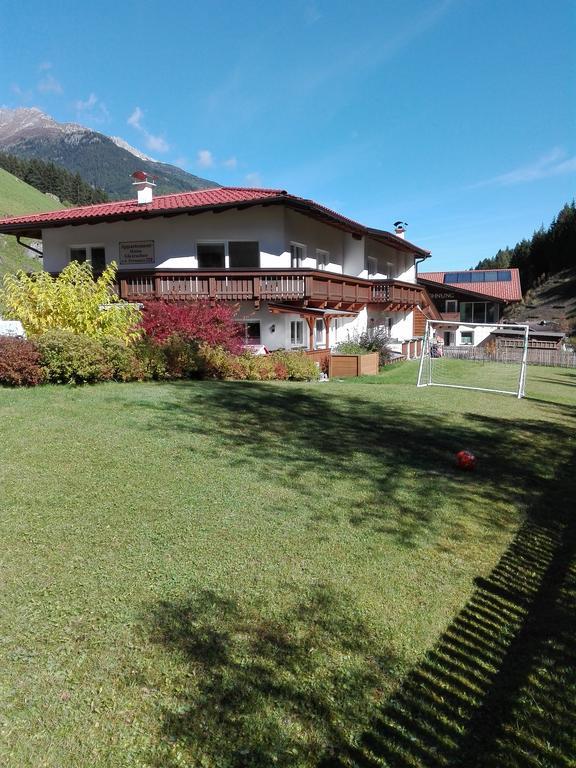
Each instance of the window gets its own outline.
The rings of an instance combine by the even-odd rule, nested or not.
[[[304,245],[295,243],[291,243],[290,247],[291,259],[291,268],[301,268],[306,255],[306,249]]]
[[[376,257],[367,257],[367,267],[368,277],[373,277],[377,274],[378,270],[378,265]]]
[[[325,325],[323,319],[317,319],[315,322],[315,348],[319,348],[325,345]]]
[[[468,331],[466,332],[462,332],[461,335],[461,345],[472,345],[473,343],[473,333],[472,331]]]
[[[198,267],[202,269],[225,268],[225,243],[197,243],[197,251]]]
[[[484,323],[497,322],[499,312],[497,304],[490,302],[460,302],[460,317],[461,321],[466,322]]]
[[[322,270],[326,270],[328,266],[329,262],[329,252],[317,249],[316,252],[316,259],[317,269]]]
[[[297,321],[291,321],[290,326],[290,330],[291,336],[290,340],[291,346],[304,346],[304,321],[299,320]]]
[[[445,312],[448,313],[456,313],[458,310],[458,301],[456,300],[446,300],[445,305]]]
[[[243,327],[244,331],[244,344],[257,345],[261,344],[261,338],[260,321],[245,321],[240,323]]]
[[[259,243],[256,241],[230,241],[228,246],[229,256],[229,267],[239,269],[260,268],[260,256]]]
[[[75,246],[70,248],[70,261],[76,261],[80,263],[88,262],[92,267],[95,272],[103,272],[106,266],[105,248],[102,246],[88,246]]]

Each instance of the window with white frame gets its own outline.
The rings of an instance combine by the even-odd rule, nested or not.
[[[328,251],[317,249],[316,252],[316,261],[317,269],[322,270],[326,270],[329,263],[330,255]]]
[[[458,301],[456,300],[446,300],[445,303],[445,312],[448,313],[454,313],[458,312]]]
[[[325,324],[323,319],[317,319],[315,322],[314,334],[314,338],[315,348],[325,347]]]
[[[79,245],[70,247],[70,261],[76,261],[80,263],[89,263],[95,272],[104,271],[106,264],[105,246],[97,245]]]
[[[376,258],[368,256],[367,259],[367,267],[368,277],[373,277],[377,274],[378,270],[378,263]]]
[[[198,268],[204,269],[225,268],[226,244],[222,242],[207,242],[205,243],[197,243],[197,252]]]
[[[473,332],[471,331],[461,332],[461,345],[472,345],[473,343]]]
[[[290,243],[291,264],[291,268],[300,268],[303,266],[303,262],[306,257],[306,246],[302,244],[296,243]]]
[[[298,320],[296,321],[291,321],[290,326],[290,342],[291,346],[298,346],[300,347],[304,345],[304,320]]]
[[[251,345],[257,345],[261,344],[261,326],[260,321],[250,320],[239,322],[243,329],[244,344]]]
[[[211,241],[206,242],[198,242],[196,246],[198,269],[221,269],[225,268],[236,269],[251,269],[260,267],[260,250],[258,241]]]

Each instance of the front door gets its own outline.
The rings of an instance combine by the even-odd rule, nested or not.
[[[451,346],[454,344],[454,337],[453,332],[449,331],[444,331],[444,344],[446,347]]]

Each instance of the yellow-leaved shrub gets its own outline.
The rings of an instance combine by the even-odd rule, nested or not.
[[[113,291],[117,268],[114,262],[108,265],[100,277],[94,278],[91,265],[73,261],[56,277],[52,277],[48,272],[7,274],[4,278],[3,289],[0,293],[0,301],[5,309],[5,314],[12,319],[20,320],[28,336],[35,337],[52,330],[62,330],[95,338],[115,338],[127,343],[139,337],[142,332],[137,328],[142,316],[138,307],[121,301]]]

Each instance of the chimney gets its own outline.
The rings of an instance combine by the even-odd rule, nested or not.
[[[137,171],[132,174],[132,178],[134,178],[133,186],[136,187],[138,204],[144,204],[151,203],[153,199],[153,188],[156,186],[155,181],[157,177],[149,175],[143,171]]]
[[[395,229],[394,231],[395,235],[403,239],[405,238],[405,233],[407,226],[407,222],[397,221],[393,223]]]

